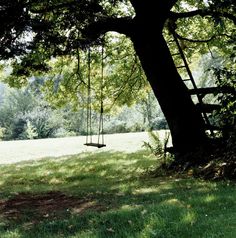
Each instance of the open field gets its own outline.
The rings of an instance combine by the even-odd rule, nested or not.
[[[25,160],[33,160],[48,157],[56,157],[65,155],[69,155],[78,154],[84,152],[92,152],[111,151],[130,152],[134,152],[142,149],[143,142],[149,140],[148,133],[146,132],[141,132],[137,133],[125,133],[117,134],[105,135],[105,142],[107,146],[103,148],[99,149],[92,147],[83,146],[86,140],[86,136],[70,137],[65,138],[45,139],[33,140],[11,141],[0,141],[0,164],[4,164],[13,163]],[[159,131],[160,138],[164,138],[166,131],[162,130],[163,131]],[[94,135],[94,141],[96,142],[97,138]]]

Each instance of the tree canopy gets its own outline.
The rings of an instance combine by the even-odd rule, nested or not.
[[[21,59],[20,66],[18,64],[19,60],[13,64],[16,68],[14,73],[20,75],[29,75],[29,69],[33,68],[34,70],[43,71],[50,69],[46,63],[51,57],[65,55],[78,55],[78,49],[85,49],[88,45],[95,44],[102,44],[102,36],[109,31],[116,31],[130,36],[134,27],[134,22],[143,16],[141,15],[148,12],[150,18],[155,19],[158,12],[166,13],[170,22],[175,23],[179,37],[185,43],[190,44],[205,43],[209,46],[215,46],[233,52],[228,43],[235,43],[235,25],[236,21],[235,10],[235,4],[233,0],[204,0],[194,1],[188,0],[174,1],[172,0],[155,2],[155,8],[152,9],[153,5],[152,1],[148,2],[133,0],[79,0],[68,0],[64,1],[52,0],[48,1],[26,0],[0,0],[0,19],[1,23],[0,30],[0,51],[1,59],[8,59],[17,57]],[[159,29],[152,29],[153,33]]]
[[[98,48],[107,43],[113,44],[118,43],[110,38],[106,42],[105,33],[114,31],[122,34],[131,39],[131,42],[123,44],[124,49],[120,48],[117,55],[121,57],[128,52],[134,56],[126,59],[127,65],[123,64],[124,72],[134,71],[133,77],[127,77],[128,81],[121,81],[124,75],[120,74],[119,78],[111,76],[111,84],[122,91],[124,83],[131,82],[130,87],[140,81],[134,79],[138,77],[143,79],[143,75],[140,69],[140,65],[135,55],[137,54],[145,74],[161,106],[170,127],[174,143],[179,148],[193,145],[204,139],[204,127],[203,122],[195,108],[184,84],[180,82],[180,78],[169,50],[174,51],[176,47],[171,44],[172,38],[171,34],[174,30],[181,44],[186,50],[187,56],[194,57],[210,52],[213,57],[217,55],[222,58],[221,70],[228,70],[235,72],[235,47],[235,38],[236,9],[234,0],[164,0],[160,1],[120,0],[52,0],[48,1],[28,0],[0,0],[0,19],[2,23],[0,27],[0,56],[2,60],[9,60],[13,70],[9,80],[23,84],[30,76],[40,74],[44,72],[52,73],[52,62],[59,65],[66,60],[70,62],[70,56],[78,61],[63,74],[67,80],[66,74],[77,73],[85,73],[86,57],[81,51],[85,51],[90,47]],[[64,86],[59,89],[63,92],[68,88],[67,92],[77,89],[74,83],[76,78],[68,83],[65,79]],[[113,51],[107,50],[106,64],[111,63],[116,72],[121,72],[119,66],[114,66],[112,59]],[[48,82],[49,86],[55,89],[55,85]],[[98,59],[95,54],[93,58],[94,62]],[[133,58],[136,64],[129,63]],[[111,87],[107,87],[107,92],[111,91]],[[95,67],[94,74],[98,75]],[[61,58],[53,62],[56,57]]]
[[[69,92],[75,92],[81,81],[75,76],[79,68],[81,77],[86,77],[86,56],[78,51],[87,49],[89,45],[100,45],[105,43],[109,46],[105,56],[110,58],[106,60],[106,64],[113,67],[113,86],[118,83],[114,90],[119,94],[117,87],[123,87],[125,77],[127,80],[128,88],[134,83],[130,81],[128,75],[132,71],[132,67],[139,68],[138,64],[127,64],[127,57],[135,54],[131,47],[131,44],[123,37],[117,38],[115,42],[111,40],[113,36],[107,37],[106,42],[102,36],[108,31],[117,31],[129,35],[131,31],[130,23],[139,13],[138,9],[140,8],[138,1],[117,0],[111,1],[90,1],[86,0],[80,1],[69,0],[65,1],[30,1],[24,0],[18,1],[15,0],[11,1],[1,1],[0,6],[1,17],[0,36],[1,41],[0,50],[1,59],[12,59],[11,64],[14,69],[11,76],[7,81],[14,86],[26,83],[28,77],[37,74],[50,71],[50,76],[63,74],[63,79],[59,80],[62,86],[58,89],[62,93],[57,95],[63,100],[63,91],[69,96]],[[219,55],[226,54],[231,57],[235,57],[234,51],[235,33],[234,28],[236,20],[235,14],[235,6],[233,0],[227,1],[168,1],[171,3],[177,2],[173,8],[169,15],[169,23],[176,24],[176,29],[179,37],[187,51],[188,56],[194,55],[196,58],[197,53],[203,54],[212,50],[217,50]],[[55,97],[55,84],[59,81],[58,76],[56,82],[52,80],[46,84],[50,90],[50,85],[54,88],[49,95]],[[171,37],[169,34],[167,23],[164,32],[167,42]],[[126,56],[125,64],[119,65],[116,60],[119,56],[123,61]],[[50,58],[60,56],[61,58],[54,63],[50,63]],[[169,5],[163,1],[157,7],[162,8]],[[94,53],[93,59],[99,64],[99,56]],[[105,93],[111,97],[111,86]],[[72,97],[67,97],[69,100],[76,99],[75,94],[71,94]],[[125,72],[126,69],[127,74],[117,76],[117,73]],[[65,74],[65,67],[70,64],[69,69]],[[132,62],[138,63],[137,58],[132,60]],[[81,57],[80,61],[76,63],[78,57]],[[155,14],[149,8],[150,14]],[[71,60],[74,60],[74,65],[71,65]],[[176,47],[170,44],[170,48]],[[149,4],[145,4],[147,8]],[[119,77],[119,81],[115,80]],[[60,105],[60,98],[58,102]]]

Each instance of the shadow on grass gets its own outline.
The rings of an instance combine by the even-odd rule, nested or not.
[[[21,237],[38,237],[42,238],[65,237],[102,237],[191,237],[236,237],[236,207],[235,200],[236,192],[235,185],[226,183],[213,183],[190,179],[162,178],[151,178],[143,175],[147,170],[156,165],[156,159],[143,152],[128,154],[107,152],[94,154],[90,153],[56,159],[43,160],[32,163],[21,163],[9,166],[1,166],[0,193],[1,200],[0,205],[0,234],[0,238]],[[7,215],[7,211],[12,213]]]

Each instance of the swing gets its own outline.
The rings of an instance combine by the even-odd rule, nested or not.
[[[104,142],[103,123],[103,83],[104,65],[103,58],[104,50],[102,45],[102,57],[101,76],[100,96],[100,110],[99,121],[98,136],[97,143],[93,142],[92,133],[92,114],[91,95],[91,51],[89,47],[88,54],[88,81],[87,100],[87,126],[86,143],[83,145],[88,146],[90,146],[100,148],[105,147],[106,145]]]

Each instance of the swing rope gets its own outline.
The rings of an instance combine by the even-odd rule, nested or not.
[[[100,95],[100,109],[99,122],[98,135],[98,139],[97,143],[93,143],[92,136],[92,111],[91,92],[91,50],[89,47],[88,54],[88,80],[87,99],[87,130],[86,141],[85,145],[88,146],[93,146],[99,148],[106,146],[104,143],[103,121],[103,111],[104,113],[103,106],[103,89],[104,69],[104,48],[102,44],[102,56],[101,75]],[[100,137],[101,139],[101,144],[100,141]]]
[[[101,135],[102,142],[100,143],[104,144],[104,140],[103,125],[103,111],[104,113],[103,106],[103,87],[104,71],[104,48],[102,44],[102,51],[101,55],[102,59],[101,72],[101,77],[100,94],[100,115],[99,122],[98,139],[98,145],[100,142],[100,137]]]
[[[91,99],[91,50],[89,47],[88,52],[88,78],[87,95],[87,129],[86,144],[91,143],[92,143],[92,127],[91,122],[92,116]]]

